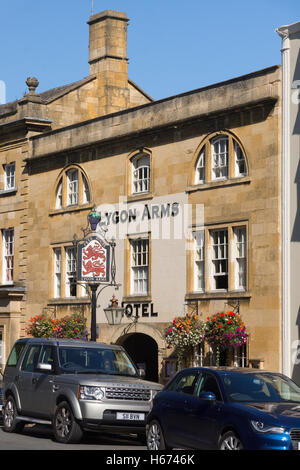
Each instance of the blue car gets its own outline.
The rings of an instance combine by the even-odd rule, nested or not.
[[[210,368],[189,368],[178,372],[162,391],[154,397],[151,410],[147,418],[146,428],[147,448],[151,450],[165,450],[175,448],[235,450],[247,449],[258,450],[269,450],[273,449],[284,450],[300,449],[300,389],[292,380],[281,374],[254,369]]]

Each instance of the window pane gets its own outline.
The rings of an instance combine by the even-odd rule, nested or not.
[[[149,251],[149,240],[131,240],[131,262],[132,284],[132,294],[148,294],[148,281],[149,265],[148,267],[149,257],[148,255]]]
[[[238,142],[234,142],[235,156],[235,176],[242,176],[246,175],[246,165],[244,156],[242,150],[238,144],[236,143]]]
[[[143,192],[148,192],[150,189],[150,159],[149,155],[142,155],[135,158],[132,163],[132,181],[133,179],[132,191],[136,193]]]
[[[194,233],[194,257],[195,261],[194,266],[194,291],[205,291],[205,283],[204,262],[204,258],[205,254],[204,249],[204,231],[202,230]]]
[[[67,174],[68,184],[67,191],[68,205],[73,205],[78,204],[78,171],[76,170],[69,170]]]
[[[61,179],[57,189],[56,198],[56,206],[55,206],[57,209],[62,208],[62,191],[63,187],[62,183],[62,179]]]
[[[3,230],[3,257],[2,255],[3,263],[3,282],[13,282],[14,258],[14,229],[9,229],[7,230]]]
[[[212,232],[212,254],[213,276],[213,289],[228,289],[228,261],[227,257],[228,249],[228,234],[227,230],[218,230]]]
[[[11,163],[4,166],[4,174],[5,172],[4,178],[5,176],[4,188],[5,190],[14,189],[15,187],[15,163]]]
[[[77,293],[76,284],[76,259],[75,252],[74,248],[67,248],[66,251],[66,296],[69,297],[76,297]]]
[[[212,179],[223,178],[227,178],[228,164],[228,138],[226,137],[215,139],[212,143],[211,150],[212,148]]]
[[[22,366],[22,370],[33,372],[36,367],[38,359],[40,347],[39,345],[34,345],[30,347],[29,347],[25,355],[25,357]]]
[[[235,251],[235,289],[246,289],[246,227],[238,227],[234,229]]]

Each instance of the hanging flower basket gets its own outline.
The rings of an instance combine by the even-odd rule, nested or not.
[[[205,324],[204,335],[205,339],[209,345],[213,348],[216,353],[216,365],[219,366],[220,356],[220,352],[230,347],[239,347],[247,343],[247,336],[245,324],[242,320],[240,315],[233,312],[222,312],[208,318]]]
[[[37,315],[30,319],[30,323],[27,327],[26,330],[27,335],[42,338],[63,338],[87,340],[88,331],[86,325],[86,319],[79,315],[75,314],[59,319],[52,319],[49,315]]]
[[[169,324],[165,330],[164,334],[165,340],[168,346],[173,346],[176,350],[178,357],[178,368],[181,369],[182,368],[183,360],[185,354],[190,347],[194,347],[203,341],[204,335],[204,323],[199,321],[197,315],[188,314],[181,317],[175,317],[173,321]]]

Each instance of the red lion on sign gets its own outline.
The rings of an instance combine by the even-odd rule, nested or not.
[[[106,254],[104,249],[99,242],[95,241],[93,245],[89,244],[86,248],[83,248],[82,253],[82,259],[83,275],[85,276],[90,273],[94,276],[100,276],[102,273],[105,277],[106,272],[106,268],[105,264],[106,258]]]

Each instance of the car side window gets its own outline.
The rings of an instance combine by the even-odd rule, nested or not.
[[[196,395],[199,396],[199,394],[205,392],[209,392],[213,393],[216,397],[217,402],[218,401],[223,401],[219,386],[217,382],[215,377],[211,374],[205,373],[203,373],[200,378],[198,384],[197,383]]]
[[[199,376],[199,372],[192,372],[182,375],[175,381],[173,385],[168,391],[172,391],[174,392],[190,394],[192,395],[194,393],[195,385],[197,381]]]
[[[43,364],[48,364],[52,366],[54,361],[54,352],[53,347],[48,345],[49,346],[43,346],[42,349],[40,356],[39,362]]]
[[[37,364],[38,359],[39,355],[40,347],[39,345],[31,345],[26,352],[21,369],[25,371],[33,372]]]
[[[20,358],[26,344],[27,343],[16,343],[13,348],[11,352],[7,361],[6,367],[15,367],[17,364]]]

